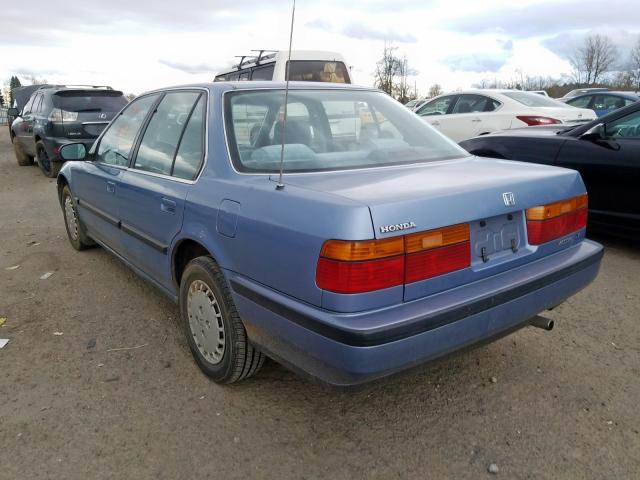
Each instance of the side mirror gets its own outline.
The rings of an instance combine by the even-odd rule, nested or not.
[[[19,111],[17,108],[8,108],[7,111],[7,115],[11,117],[18,117],[20,112]]]
[[[84,160],[86,157],[86,148],[84,144],[80,143],[71,143],[64,145],[60,148],[59,155],[62,160],[69,161],[73,161]]]
[[[592,141],[605,140],[608,138],[606,132],[606,127],[604,123],[599,123],[588,130],[581,135],[580,138],[585,140]]]

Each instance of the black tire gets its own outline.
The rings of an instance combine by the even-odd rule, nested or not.
[[[62,166],[62,162],[58,161],[54,161],[50,159],[47,152],[43,142],[39,140],[36,144],[36,149],[38,164],[42,172],[46,177],[51,178],[56,178]]]
[[[34,161],[34,157],[30,156],[25,153],[22,145],[19,140],[12,138],[13,145],[16,158],[19,166],[28,166],[33,165]]]
[[[95,246],[95,243],[87,236],[85,228],[80,219],[77,213],[77,206],[68,186],[65,185],[61,194],[61,204],[68,238],[73,248],[79,251]],[[75,221],[70,221],[68,215],[74,215]]]
[[[265,356],[249,343],[246,331],[237,311],[230,292],[228,284],[216,262],[211,257],[202,256],[192,260],[185,269],[180,283],[179,304],[181,318],[186,338],[194,358],[200,369],[216,383],[225,384],[233,383],[249,377],[256,373],[264,362]],[[213,352],[207,352],[205,346],[199,346],[199,340],[192,329],[189,314],[189,291],[193,288],[197,295],[204,293],[196,288],[204,284],[209,289],[207,293],[212,294],[218,309],[217,311],[211,304],[212,312],[219,312],[219,317],[222,325],[224,350],[218,362],[213,362],[206,358],[200,349],[204,349],[211,357]],[[197,313],[192,312],[192,319],[199,329],[204,327],[203,319],[198,317]],[[215,334],[209,338],[220,338],[214,330],[206,332]],[[204,312],[200,307],[199,312]]]

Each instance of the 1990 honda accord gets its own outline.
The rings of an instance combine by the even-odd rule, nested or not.
[[[97,242],[178,303],[188,343],[200,368],[216,382],[231,383],[255,374],[266,356],[336,386],[354,384],[395,372],[530,324],[538,313],[555,306],[587,285],[598,273],[603,251],[600,245],[585,239],[587,196],[580,175],[572,170],[471,156],[385,94],[366,88],[340,85],[291,83],[286,119],[283,111],[284,84],[272,82],[220,83],[161,89],[137,97],[114,119],[87,153],[82,143],[64,146],[60,153],[68,161],[58,176],[59,195],[70,243],[79,250]],[[282,143],[284,147],[283,183],[277,184]]]

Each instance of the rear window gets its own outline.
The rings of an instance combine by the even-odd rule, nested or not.
[[[529,107],[565,107],[566,105],[561,102],[543,96],[528,92],[511,91],[509,92],[501,92],[506,96],[520,103]]]
[[[347,69],[343,62],[329,61],[316,61],[298,60],[289,62],[290,68],[289,79],[292,81],[306,81],[319,82],[342,83],[351,83]]]
[[[73,112],[118,112],[128,103],[127,99],[123,96],[122,92],[114,91],[62,91],[53,95],[53,106],[62,110]]]
[[[230,92],[225,95],[225,122],[230,153],[236,170],[249,173],[275,173],[279,170],[283,128],[285,145],[284,170],[290,172],[307,172],[376,167],[403,164],[420,163],[468,156],[465,151],[431,127],[398,102],[383,93],[370,91],[326,89],[318,90],[297,90],[290,90],[286,127],[283,121],[284,92],[280,90],[263,90]]]

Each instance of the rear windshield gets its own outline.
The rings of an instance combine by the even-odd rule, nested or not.
[[[566,105],[558,101],[544,96],[529,92],[519,91],[511,91],[509,92],[501,92],[506,96],[520,103],[529,107],[566,107]]]
[[[425,162],[463,157],[469,155],[402,105],[385,94],[373,91],[347,90],[297,90],[289,90],[287,119],[284,135],[285,148],[284,171],[307,172],[376,167]],[[284,118],[284,90],[257,90],[232,92],[225,94],[225,122],[230,153],[236,170],[251,173],[274,173],[279,170]]]
[[[62,91],[53,95],[53,103],[54,107],[71,112],[119,112],[128,102],[121,92],[115,91],[87,91]]]
[[[290,62],[290,71],[289,76],[291,81],[308,81],[319,82],[342,83],[351,83],[347,69],[343,62],[329,61],[319,61],[298,60]]]

